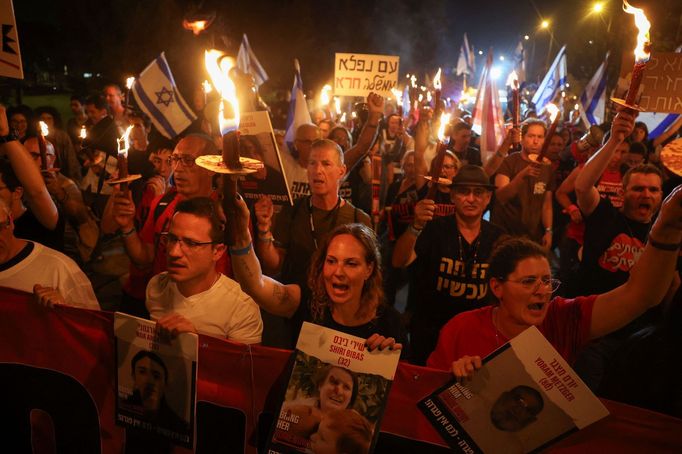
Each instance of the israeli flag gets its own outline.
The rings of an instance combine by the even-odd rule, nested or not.
[[[605,117],[607,72],[607,68],[609,53],[607,53],[604,60],[595,73],[587,85],[584,91],[580,97],[579,105],[581,118],[587,127],[600,124],[604,121]]]
[[[300,65],[297,58],[294,62],[295,70],[295,77],[292,89],[287,121],[287,126],[285,140],[290,149],[293,149],[293,144],[295,136],[296,130],[301,124],[307,124],[312,122],[303,91],[302,79],[300,72]]]
[[[463,40],[461,47],[456,69],[456,75],[466,74],[471,76],[475,71],[475,62],[473,48],[469,45],[468,40],[466,33],[464,33]]]
[[[245,73],[253,76],[256,85],[259,86],[263,84],[269,77],[257,58],[250,45],[246,34],[244,34],[237,56],[237,67]]]
[[[638,115],[637,120],[645,123],[649,131],[648,138],[650,140],[654,139],[663,133],[676,121],[680,114],[657,113],[649,112],[643,112]]]
[[[556,97],[560,90],[564,89],[567,79],[567,74],[566,53],[565,55],[566,46],[564,45],[560,50],[541,83],[532,99],[534,105],[538,114],[542,112],[547,104],[551,102]]]
[[[141,72],[139,77],[134,83],[132,91],[138,105],[149,117],[156,128],[161,134],[169,139],[173,139],[188,127],[197,117],[187,104],[177,89],[167,61],[163,52]]]

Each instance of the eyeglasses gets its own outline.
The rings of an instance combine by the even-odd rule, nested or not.
[[[541,286],[546,288],[550,288],[552,293],[556,291],[561,285],[561,281],[557,279],[550,278],[544,277],[539,278],[534,276],[528,276],[519,280],[501,279],[500,280],[519,284],[527,290],[535,291]]]
[[[481,198],[486,194],[487,190],[481,187],[473,187],[475,188],[469,187],[457,186],[453,188],[453,192],[457,195],[462,196],[468,196],[473,193],[474,197]]]
[[[175,166],[180,162],[182,162],[183,166],[190,168],[194,166],[195,164],[195,158],[191,156],[183,155],[172,155],[170,158],[171,162],[172,160],[172,165]]]
[[[161,234],[160,239],[160,243],[164,246],[168,248],[172,248],[179,242],[182,250],[186,252],[192,252],[203,246],[216,244],[220,244],[220,242],[212,241],[208,241],[202,242],[193,240],[186,238],[177,237],[176,235],[166,232]]]

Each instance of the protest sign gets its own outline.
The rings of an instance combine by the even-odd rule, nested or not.
[[[24,79],[20,48],[13,7],[12,0],[0,0],[0,19],[2,30],[0,37],[1,41],[0,52],[0,76]]]
[[[682,53],[666,52],[668,53],[652,53],[649,61],[645,68],[640,89],[640,94],[637,104],[646,112],[677,113],[682,113]],[[634,62],[634,56],[632,52],[624,52],[618,84],[615,93],[615,97],[622,98],[629,85]]]
[[[267,195],[273,202],[277,213],[283,204],[291,204],[292,199],[283,168],[282,161],[268,113],[265,111],[241,113],[239,130],[240,134],[240,153],[245,157],[252,158],[262,162],[264,166],[255,173],[247,175],[241,183],[241,194],[250,205],[263,195]]]
[[[366,349],[364,339],[305,322],[301,330],[295,352],[295,361],[282,406],[272,432],[268,452],[272,453],[289,452],[339,452],[338,439],[343,438],[352,440],[353,448],[349,452],[370,452],[378,437],[380,423],[400,356],[400,350],[376,349],[371,352]]]
[[[545,447],[563,437],[607,416],[607,410],[559,354],[535,327],[531,327],[485,358],[483,367],[475,372],[472,380],[463,384],[453,380],[420,402],[418,406],[455,451],[469,454],[494,452],[517,453],[533,452]]]
[[[399,56],[393,56],[342,53],[336,53],[335,63],[334,94],[338,96],[357,96],[366,97],[371,91],[386,96],[392,96],[391,89],[397,87],[399,67]]]
[[[116,381],[117,394],[116,409],[116,424],[128,428],[128,443],[140,441],[142,447],[151,440],[162,440],[188,448],[192,448],[194,444],[194,430],[198,344],[197,334],[182,333],[174,339],[164,339],[159,337],[156,330],[156,323],[121,313],[115,313],[114,325],[117,370]]]

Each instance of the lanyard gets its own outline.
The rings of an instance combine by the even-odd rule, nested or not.
[[[313,216],[313,211],[312,198],[310,195],[308,199],[309,214],[309,218],[311,233],[316,251],[318,248],[318,244],[317,239],[315,233],[316,231]],[[326,215],[325,218],[331,214],[333,217],[332,221],[331,228],[335,227],[338,217],[339,210],[341,201],[341,197],[337,197],[337,201],[336,204],[329,214]]]

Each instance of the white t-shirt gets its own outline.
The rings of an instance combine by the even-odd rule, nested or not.
[[[146,293],[146,306],[154,322],[171,313],[177,313],[191,321],[198,332],[204,334],[246,344],[260,343],[261,339],[263,326],[259,308],[252,298],[242,291],[239,284],[223,275],[207,290],[198,294],[186,297],[181,294],[166,272],[162,272],[151,279],[147,286]]]
[[[284,171],[291,190],[291,194],[294,200],[310,194],[308,176],[306,167],[301,167],[297,160],[287,151],[285,151],[281,154]]]
[[[87,277],[73,260],[60,252],[35,242],[28,242],[33,244],[33,249],[27,257],[7,269],[0,271],[0,286],[16,289],[31,293],[35,284],[56,288],[64,298],[66,305],[90,309],[100,309],[90,281]]]

